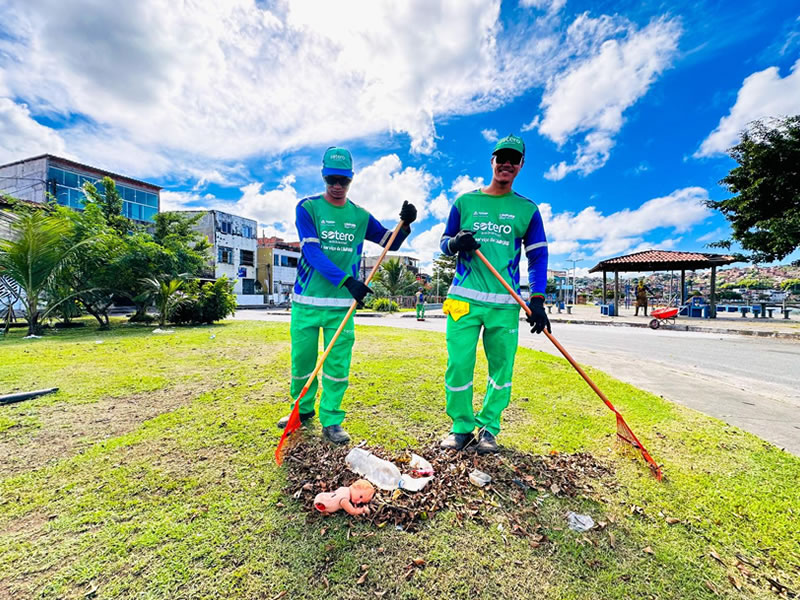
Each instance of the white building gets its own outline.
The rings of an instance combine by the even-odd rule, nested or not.
[[[279,305],[286,303],[291,295],[297,272],[297,268],[301,255],[299,242],[287,242],[277,237],[263,237],[258,239],[257,266],[257,277],[265,292],[265,298],[268,303]]]
[[[239,306],[258,305],[263,304],[263,295],[260,284],[256,287],[256,272],[257,224],[255,220],[237,216],[216,210],[208,211],[177,211],[183,214],[194,215],[199,213],[203,215],[194,228],[204,234],[212,245],[208,276],[215,279],[226,276],[234,283],[234,291]]]

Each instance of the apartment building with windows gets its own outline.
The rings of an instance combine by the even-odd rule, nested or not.
[[[257,278],[264,290],[266,303],[283,304],[291,294],[296,277],[298,264],[301,254],[299,242],[287,242],[278,237],[265,237],[258,238],[257,261]]]
[[[203,214],[193,228],[206,236],[212,246],[207,278],[218,279],[224,275],[234,282],[234,290],[239,306],[256,305],[263,304],[263,288],[256,280],[257,221],[215,210],[207,211],[177,211],[182,214],[189,215]]]
[[[82,186],[87,182],[94,184],[100,194],[104,193],[102,181],[103,177],[111,177],[123,201],[122,215],[145,225],[153,223],[154,219],[160,208],[160,186],[49,154],[45,154],[5,164],[0,165],[0,192],[18,199],[41,204],[47,202],[50,197],[55,198],[59,204],[78,210],[83,210],[85,197]]]

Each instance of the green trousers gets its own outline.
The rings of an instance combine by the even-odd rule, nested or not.
[[[315,307],[293,303],[291,311],[291,397],[296,399],[316,366],[318,355],[320,328],[323,332],[324,347],[326,348],[345,315],[348,309]],[[346,414],[340,407],[344,395],[349,383],[348,379],[354,340],[354,322],[351,316],[328,356],[321,371],[322,387],[319,410],[320,423],[324,427],[342,423]],[[311,384],[307,393],[300,402],[299,411],[308,414],[314,410],[316,393],[320,382],[316,378]]]
[[[416,305],[416,318],[421,319],[419,318],[424,318],[425,314],[425,306],[423,303],[419,303],[417,304]]]
[[[470,433],[477,427],[484,428],[495,436],[500,432],[500,419],[502,412],[510,403],[513,367],[518,343],[519,309],[491,308],[470,304],[468,313],[455,320],[452,315],[448,315],[446,337],[448,360],[445,378],[446,402],[446,412],[453,422],[452,433]],[[473,382],[477,343],[483,329],[483,345],[488,363],[488,383],[481,410],[477,414],[473,414]]]

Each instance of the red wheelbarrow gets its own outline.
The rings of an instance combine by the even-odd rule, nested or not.
[[[679,311],[679,307],[662,307],[651,310],[651,314],[654,318],[649,323],[649,327],[654,330],[659,328],[662,322],[666,322],[674,325]]]

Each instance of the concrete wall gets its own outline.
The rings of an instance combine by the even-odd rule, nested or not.
[[[44,203],[45,199],[47,172],[47,158],[41,158],[34,160],[0,167],[0,191],[19,199],[40,203]]]

